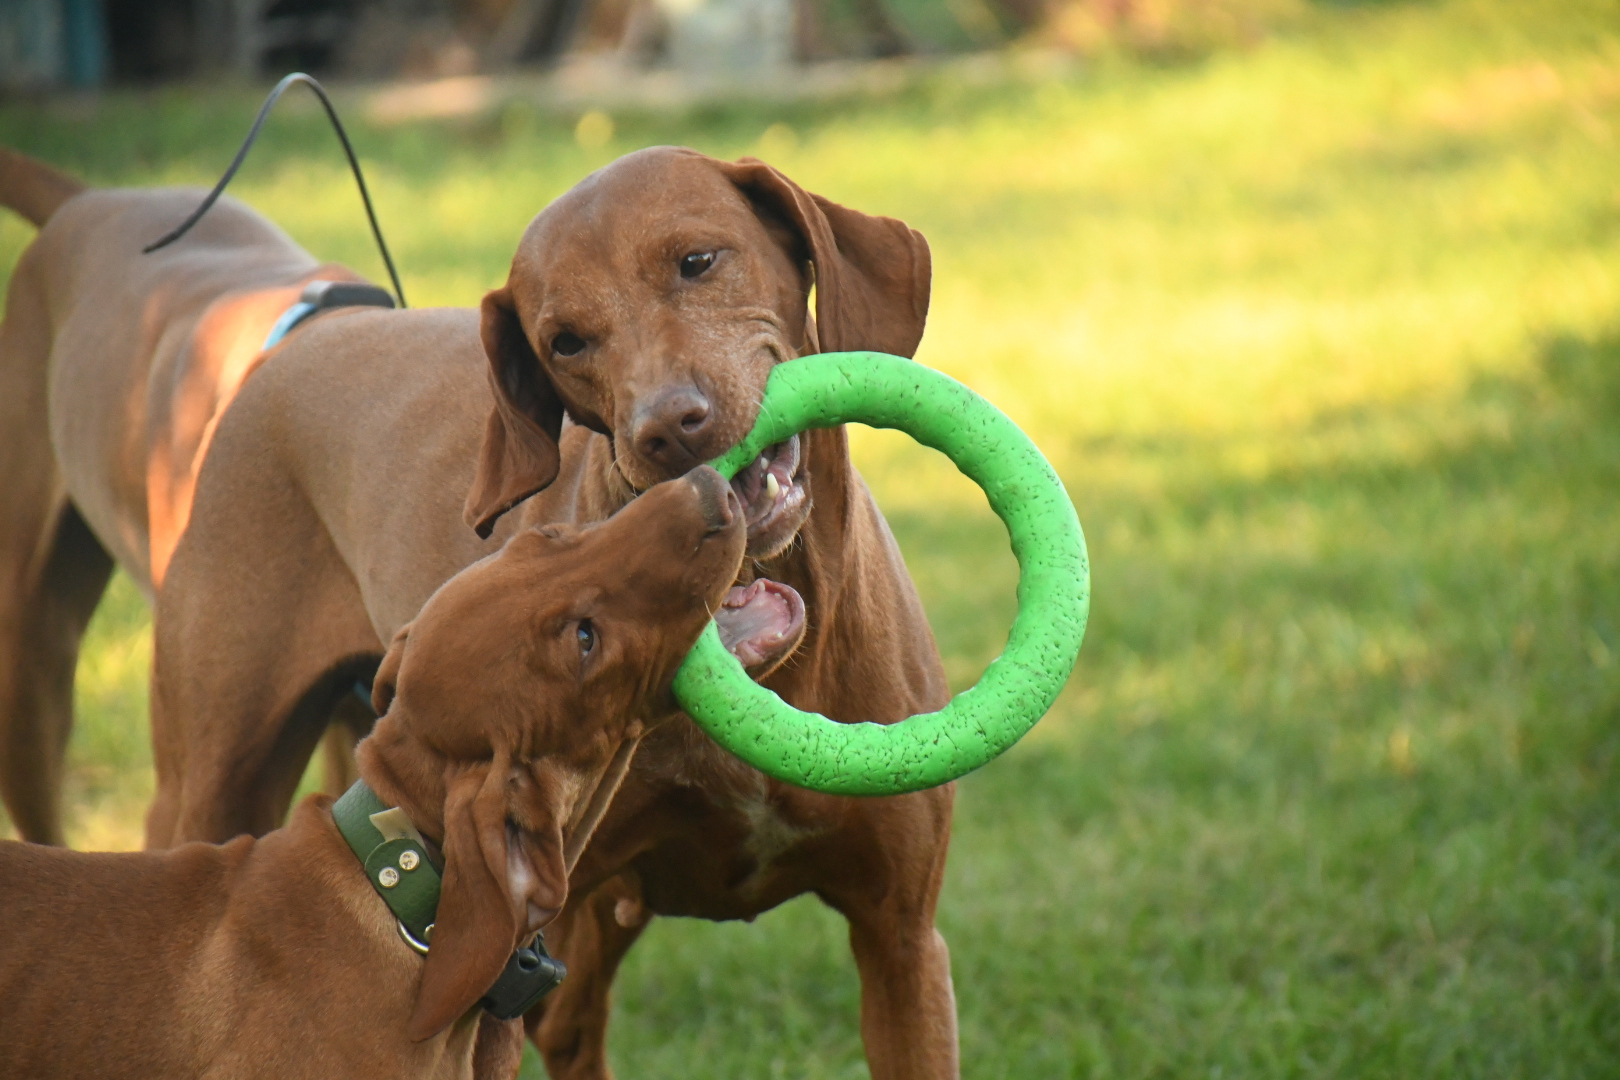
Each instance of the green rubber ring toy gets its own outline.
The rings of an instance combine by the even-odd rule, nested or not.
[[[812,355],[777,366],[769,377],[758,421],[744,441],[710,464],[729,480],[765,448],[808,429],[833,427],[852,422],[900,430],[947,455],[966,476],[978,483],[1005,524],[1019,565],[1018,610],[1004,653],[990,664],[976,685],[958,695],[942,709],[889,724],[840,722],[794,708],[751,679],[723,645],[712,620],[684,661],[672,685],[678,702],[706,733],[739,758],[778,780],[829,794],[867,796],[903,794],[950,782],[992,760],[1023,736],[1051,707],[1076,663],[1088,617],[1090,586],[1086,547],[1077,514],[1057,474],[1032,441],[1001,411],[957,380],[908,359],[880,353],[852,352]]]

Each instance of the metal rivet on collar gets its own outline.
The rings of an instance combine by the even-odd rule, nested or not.
[[[420,860],[417,852],[410,850],[405,850],[399,856],[398,863],[401,870],[408,871],[414,870],[419,864]]]
[[[378,874],[378,880],[381,886],[385,888],[391,888],[397,885],[400,879],[399,871],[392,867],[383,867]]]

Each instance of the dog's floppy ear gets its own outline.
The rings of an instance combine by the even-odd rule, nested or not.
[[[525,334],[508,287],[487,293],[481,307],[481,338],[489,363],[489,379],[495,403],[488,419],[475,479],[464,506],[464,520],[486,539],[498,518],[519,502],[548,486],[557,476],[560,459],[558,441],[564,409]]]
[[[895,219],[863,214],[807,192],[765,162],[745,157],[736,163],[718,163],[729,179],[746,194],[794,226],[806,242],[815,270],[816,318],[819,346],[824,351],[872,350],[911,357],[922,337],[929,302],[931,281],[931,256],[923,235]]]
[[[508,790],[511,773],[509,753],[497,749],[490,762],[452,764],[446,780],[443,847],[445,866],[439,906],[408,1035],[417,1042],[432,1037],[463,1015],[490,989],[528,927],[527,912],[531,901],[542,907],[560,909],[566,898],[567,880],[563,862],[560,823],[538,846],[508,824]]]
[[[387,713],[394,699],[398,677],[412,623],[407,623],[396,632],[380,665],[373,678],[371,697],[373,709],[380,718]]]

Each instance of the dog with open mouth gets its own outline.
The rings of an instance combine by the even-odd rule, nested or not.
[[[38,163],[0,150],[0,199],[42,227],[13,274],[0,336],[0,483],[10,498],[0,524],[0,569],[17,585],[0,598],[0,792],[25,837],[61,842],[60,785],[78,640],[115,564],[154,602],[152,721],[156,793],[146,824],[149,847],[267,833],[279,825],[324,731],[354,742],[375,720],[353,689],[373,677],[390,641],[443,583],[523,529],[607,521],[644,491],[718,456],[751,430],[770,371],[809,352],[866,349],[911,356],[922,336],[931,286],[928,244],[900,220],[862,213],[806,191],[771,166],[663,146],[622,157],[554,200],[526,229],[506,279],[476,310],[339,307],[308,319],[266,351],[266,336],[312,282],[357,280],[352,270],[318,262],[243,204],[225,197],[182,240],[148,256],[140,250],[189,214],[204,193],[185,189],[93,190]],[[578,865],[550,938],[574,974],[528,1020],[552,1076],[605,1079],[609,987],[619,963],[653,914],[744,920],[809,892],[845,915],[862,988],[860,1029],[875,1080],[957,1075],[956,1024],[947,947],[933,924],[950,832],[952,787],[875,800],[826,796],[767,780],[680,717],[647,734]],[[944,706],[949,692],[933,637],[895,541],[852,463],[844,430],[807,431],[769,449],[731,482],[745,522],[745,557],[716,614],[750,672],[795,706],[846,721],[891,722]],[[335,792],[353,763],[327,736]]]
[[[688,150],[658,147],[627,156],[583,181],[537,216],[518,247],[507,282],[483,301],[481,330],[495,399],[465,515],[480,532],[524,498],[523,520],[591,520],[611,511],[648,485],[718,456],[751,430],[770,370],[809,352],[865,349],[910,356],[921,340],[930,289],[930,255],[922,236],[899,221],[862,214],[805,191],[762,161],[718,162]],[[553,1077],[606,1078],[604,1045],[611,975],[651,914],[747,919],[799,893],[813,892],[847,917],[862,985],[861,1031],[874,1078],[951,1077],[957,1070],[954,1008],[946,947],[932,923],[950,827],[951,788],[867,801],[820,795],[772,781],[729,757],[685,718],[649,741],[576,873],[576,897],[559,922],[558,947],[570,964],[600,975],[563,988],[531,1016],[531,1029]],[[732,595],[785,627],[807,618],[803,644],[787,663],[755,674],[791,704],[842,720],[889,722],[941,707],[949,696],[934,641],[894,540],[849,458],[847,433],[839,428],[805,432],[768,448],[731,481],[748,521],[747,564]]]
[[[717,473],[705,468],[654,487],[611,519],[595,526],[523,529],[493,555],[450,578],[392,643],[373,687],[381,721],[357,750],[361,776],[390,815],[402,813],[443,878],[426,956],[409,946],[324,795],[306,800],[283,829],[219,846],[192,843],[159,853],[95,854],[1,841],[0,1036],[6,1075],[37,1077],[424,1077],[495,1080],[515,1075],[522,1047],[522,1023],[497,1021],[478,1005],[517,947],[533,939],[567,904],[570,871],[618,789],[640,742],[678,710],[669,686],[697,634],[716,611],[737,653],[768,665],[795,643],[746,599],[720,611],[747,544],[742,506]],[[415,856],[398,860],[403,872],[420,871]]]

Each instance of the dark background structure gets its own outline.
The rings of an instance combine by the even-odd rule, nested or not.
[[[256,78],[296,69],[357,78],[431,77],[550,64],[571,48],[624,49],[643,65],[661,60],[657,25],[663,9],[655,0],[9,0],[0,6],[0,86],[31,89],[78,88],[219,76]],[[881,0],[783,0],[791,22],[793,60],[802,62],[836,55],[891,56],[954,43],[914,40]],[[1030,0],[1007,0],[993,30],[1016,29],[1031,19]]]

